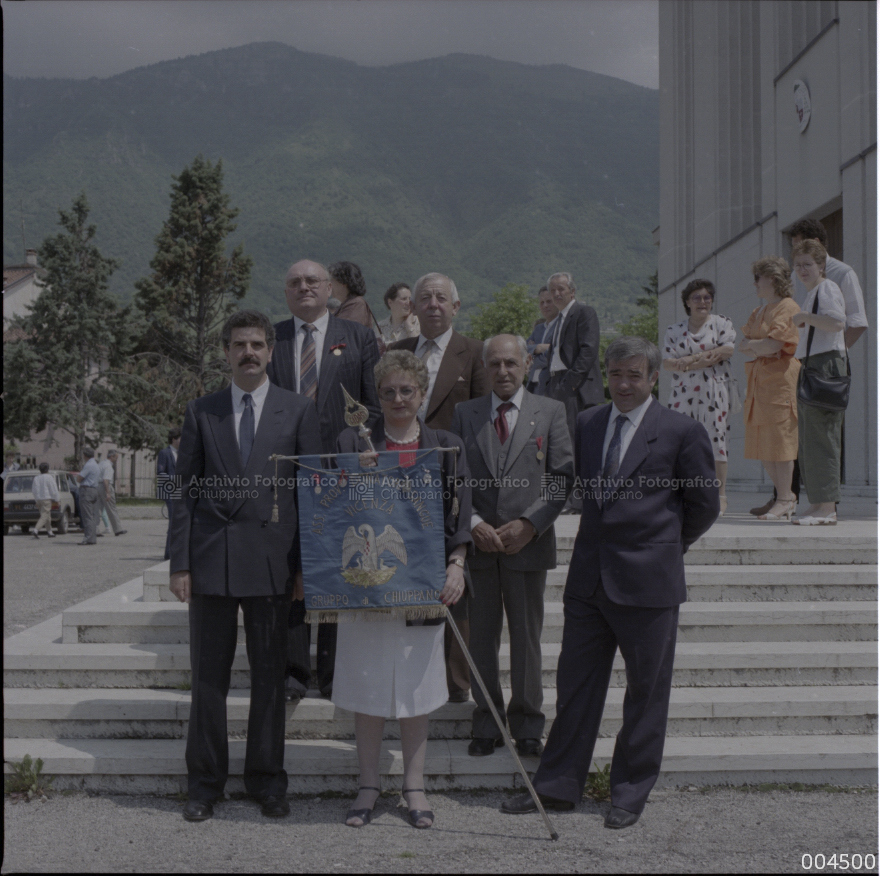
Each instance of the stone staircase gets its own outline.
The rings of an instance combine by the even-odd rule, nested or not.
[[[761,781],[875,785],[877,778],[877,563],[875,524],[810,529],[750,522],[748,527],[719,522],[687,555],[690,602],[682,605],[662,785],[742,783]],[[168,563],[161,563],[137,578],[68,610],[62,616],[4,641],[5,762],[40,756],[56,787],[123,792],[177,792],[185,787],[184,749],[189,706],[188,612],[168,592]],[[292,793],[355,789],[357,773],[352,716],[322,699],[307,699],[288,709],[286,765]],[[447,704],[432,715],[426,777],[429,788],[514,788],[523,784],[510,755],[503,749],[484,759],[466,756],[473,704]],[[548,728],[555,715],[555,672],[562,632],[561,597],[568,568],[562,566],[548,576],[542,658]],[[228,707],[231,769],[228,791],[240,791],[248,704],[248,673],[242,634],[236,656]],[[609,760],[619,725],[625,677],[618,654],[595,755],[599,767]],[[402,766],[397,723],[389,720],[383,759],[388,788],[399,782]],[[561,564],[569,560],[577,518],[567,517],[558,524]],[[502,677],[508,676],[509,654],[502,645]]]

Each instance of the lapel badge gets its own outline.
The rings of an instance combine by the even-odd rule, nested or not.
[[[538,450],[536,457],[539,461],[544,459],[545,455],[542,450],[543,440],[543,436],[538,436],[536,439]]]

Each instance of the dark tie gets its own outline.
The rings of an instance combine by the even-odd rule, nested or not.
[[[253,407],[253,400],[251,394],[243,394],[242,401],[245,407],[241,418],[239,430],[239,440],[240,452],[243,468],[247,465],[254,441],[255,429],[255,419]]]
[[[554,353],[558,342],[559,332],[562,320],[560,314],[555,320],[555,324],[551,335],[550,344],[547,354],[547,367],[549,372],[552,365]]]
[[[621,435],[623,424],[629,419],[621,413],[616,419],[614,432],[606,453],[605,463],[602,472],[602,491],[603,503],[610,498],[612,491],[609,483],[617,473],[620,463]]]
[[[317,380],[316,350],[313,333],[317,328],[312,324],[304,324],[302,327],[305,334],[301,350],[300,371],[300,394],[304,395],[313,400],[316,398]]]
[[[509,437],[509,428],[505,414],[509,410],[514,407],[513,403],[505,402],[498,406],[496,418],[494,422],[495,429],[502,446]]]

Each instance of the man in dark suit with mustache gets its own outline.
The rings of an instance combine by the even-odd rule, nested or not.
[[[222,796],[228,775],[226,702],[237,641],[239,607],[243,611],[251,684],[244,784],[269,818],[289,814],[284,756],[285,703],[284,688],[289,604],[300,572],[297,510],[294,490],[275,486],[276,465],[269,456],[320,453],[320,441],[312,402],[269,383],[266,373],[274,342],[274,329],[263,313],[242,310],[229,318],[222,331],[222,344],[233,373],[231,386],[195,400],[187,408],[176,465],[181,490],[172,518],[170,590],[189,606],[192,699],[186,753],[189,798],[182,815],[189,821],[203,821],[213,816],[213,803]],[[278,462],[277,475],[286,482],[296,474],[292,462]]]

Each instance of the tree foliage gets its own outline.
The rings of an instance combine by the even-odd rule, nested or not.
[[[152,274],[136,283],[135,304],[143,319],[137,354],[130,369],[132,381],[150,389],[135,405],[129,444],[161,446],[167,426],[181,423],[185,405],[189,400],[220,388],[228,375],[220,341],[220,328],[248,290],[252,260],[240,244],[227,256],[227,238],[236,228],[237,209],[230,206],[229,196],[224,193],[222,162],[214,164],[200,155],[174,179],[169,216],[156,239],[156,251],[151,263]]]
[[[103,256],[93,242],[97,227],[88,224],[89,205],[84,191],[74,201],[70,212],[59,210],[59,223],[64,231],[45,239],[38,252],[45,273],[40,281],[43,290],[30,307],[27,315],[14,319],[12,325],[20,329],[21,338],[7,343],[4,350],[4,433],[21,440],[52,425],[73,435],[75,456],[80,460],[83,445],[88,441],[97,442],[106,437],[116,437],[119,423],[115,378],[123,364],[130,345],[127,310],[120,308],[108,289],[108,281],[118,263]]]
[[[528,338],[540,316],[536,298],[529,292],[529,286],[509,283],[495,293],[491,302],[479,306],[470,317],[469,335],[481,341],[499,334],[512,334]]]
[[[641,287],[645,295],[637,299],[636,303],[640,310],[626,322],[618,323],[617,328],[620,335],[642,337],[658,345],[658,318],[659,312],[658,273],[654,272],[649,279],[648,284]]]

